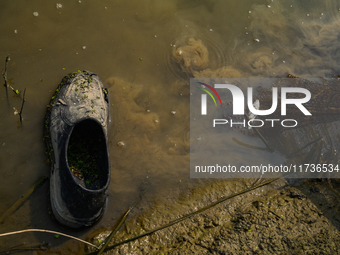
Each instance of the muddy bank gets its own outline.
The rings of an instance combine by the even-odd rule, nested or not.
[[[191,218],[173,226],[111,250],[108,254],[340,254],[340,212],[339,208],[340,196],[340,182],[336,180],[331,181],[323,180],[302,180],[293,186],[282,179],[267,186],[234,198]],[[128,220],[126,224],[110,244],[111,245],[158,227],[187,213],[192,212],[232,192],[237,192],[249,186],[249,181],[234,181],[226,186],[227,181],[220,182],[207,182],[204,188],[193,189],[189,195],[183,195],[178,201],[166,201],[154,205],[150,210]],[[104,240],[110,231],[104,231],[92,239],[93,243],[98,243],[98,239]]]

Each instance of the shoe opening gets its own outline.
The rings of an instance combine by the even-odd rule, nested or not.
[[[75,181],[85,188],[92,190],[102,189],[107,184],[109,176],[109,162],[105,136],[102,128],[95,120],[84,120],[77,124],[74,128],[71,134],[67,149],[67,161],[69,168],[73,175]]]

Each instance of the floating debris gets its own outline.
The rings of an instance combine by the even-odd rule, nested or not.
[[[67,105],[66,102],[61,99],[60,99],[57,101],[66,106]]]
[[[126,146],[124,145],[126,144],[122,141],[121,141],[116,144],[120,147]]]
[[[14,115],[18,115],[19,114],[18,110],[14,107],[13,106],[14,114]]]
[[[58,9],[62,8],[62,4],[58,3],[56,3],[56,8]]]
[[[38,12],[33,12],[33,15],[37,17],[39,15]]]

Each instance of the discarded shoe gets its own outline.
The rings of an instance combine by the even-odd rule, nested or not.
[[[109,118],[109,105],[108,92],[97,75],[86,71],[78,71],[63,78],[53,96],[45,116],[44,139],[46,144],[47,152],[50,156],[51,167],[50,184],[50,198],[53,215],[63,225],[74,228],[92,225],[102,216],[106,202],[108,188],[110,180],[110,167],[108,151],[107,133]]]

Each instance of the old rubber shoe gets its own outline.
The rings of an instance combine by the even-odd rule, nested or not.
[[[107,192],[110,180],[110,165],[109,161],[107,135],[109,116],[109,106],[108,91],[98,76],[93,73],[85,71],[78,71],[63,78],[53,96],[46,113],[45,120],[44,137],[51,164],[50,187],[50,198],[53,215],[62,224],[72,228],[77,228],[91,225],[102,216],[107,198]]]

